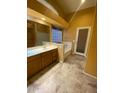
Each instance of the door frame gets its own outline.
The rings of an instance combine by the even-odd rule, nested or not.
[[[85,27],[78,27],[76,31],[75,46],[74,51],[75,55],[76,54],[82,55],[86,57],[87,57],[87,51],[90,37],[91,30],[91,26],[87,26]],[[76,52],[77,47],[77,43],[79,32],[80,29],[88,29],[88,34],[85,47],[85,52],[83,53]]]

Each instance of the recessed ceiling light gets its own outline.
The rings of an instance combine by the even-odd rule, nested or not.
[[[84,3],[85,1],[86,0],[81,0],[81,3]]]
[[[45,18],[41,18],[43,20],[47,20]]]

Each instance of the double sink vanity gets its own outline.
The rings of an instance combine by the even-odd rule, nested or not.
[[[41,20],[37,21],[34,17],[29,16],[27,22],[27,79],[29,82],[33,80],[32,79],[39,75],[42,72],[54,64],[54,63],[59,61],[59,59],[62,59],[57,55],[59,55],[58,53],[58,49],[59,47],[57,45],[53,44],[52,39],[52,25],[46,22],[44,22]]]
[[[33,47],[27,49],[27,77],[28,81],[30,79],[44,69],[51,64],[55,62],[58,62],[59,58],[58,57],[58,50],[57,46],[51,45],[48,46],[44,45],[43,46],[39,46]]]

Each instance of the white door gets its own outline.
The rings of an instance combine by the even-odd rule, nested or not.
[[[75,46],[75,53],[77,54],[86,56],[88,45],[90,33],[91,27],[81,27],[77,29],[76,41]]]

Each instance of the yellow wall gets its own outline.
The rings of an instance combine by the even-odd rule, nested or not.
[[[87,61],[86,66],[84,71],[89,74],[93,75],[93,76],[97,77],[97,30],[96,23],[97,25],[96,20],[95,18],[95,20],[93,30],[92,37],[91,35],[91,40],[89,48],[87,57]]]
[[[94,75],[92,76],[96,76],[96,64],[97,66],[96,59],[96,20],[95,22],[96,17],[95,19],[96,13],[96,7],[90,7],[92,8],[88,8],[84,10],[82,10],[78,12],[77,11],[76,17],[75,15],[73,19],[70,23],[68,29],[67,28],[65,32],[64,30],[64,41],[71,41],[75,40],[76,36],[76,32],[78,27],[82,27],[91,26],[91,30],[89,42],[88,47],[87,57],[87,61],[86,66],[84,71],[89,74]],[[68,15],[68,20],[70,17],[71,15],[72,17],[72,13],[69,17]],[[73,46],[74,48],[74,45]]]
[[[71,41],[71,43],[74,39],[75,41],[77,29],[78,27],[82,27],[91,26],[91,33],[92,31],[92,30],[94,22],[95,11],[95,7],[90,7],[92,8],[86,8],[88,9],[81,10],[78,12],[76,14],[73,18],[73,20],[69,23],[69,27],[64,31],[63,36],[63,40],[66,41]],[[70,16],[69,14],[67,19],[71,19],[69,18],[73,16],[72,15],[71,13]],[[73,47],[74,49],[75,42],[73,43]]]
[[[69,24],[69,26],[66,30],[65,32],[64,30],[63,36],[64,34],[64,39],[63,37],[64,41],[71,41],[75,40],[77,28],[80,27],[91,26],[92,28],[93,24],[94,19],[93,21],[95,11],[95,7],[90,7],[92,8],[87,8],[89,9],[82,10],[76,13],[75,17],[73,19]],[[70,17],[72,14],[69,16],[68,16],[70,20]]]

